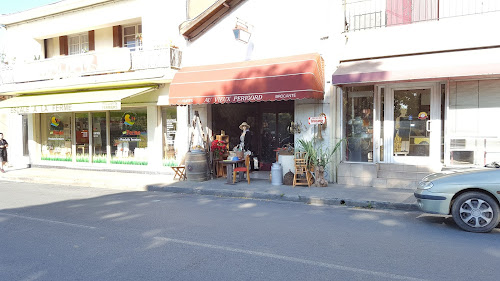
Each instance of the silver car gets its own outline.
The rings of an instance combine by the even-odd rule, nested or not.
[[[423,178],[419,185],[414,193],[419,207],[424,212],[447,215],[451,215],[458,226],[464,230],[472,232],[488,232],[495,228],[499,223],[500,201],[500,169],[488,168],[482,168],[480,169],[471,170],[460,172],[443,172],[429,175]]]

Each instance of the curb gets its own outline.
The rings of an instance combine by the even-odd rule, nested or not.
[[[0,178],[1,180],[32,183],[49,184],[56,184],[72,186],[84,186],[96,188],[101,187],[112,189],[117,189],[129,191],[151,191],[166,192],[184,194],[189,194],[206,195],[231,198],[244,198],[262,200],[293,202],[315,205],[325,205],[353,207],[371,209],[388,209],[406,211],[419,211],[418,204],[402,203],[344,198],[323,198],[311,196],[295,195],[287,195],[273,194],[261,192],[214,189],[205,189],[198,187],[194,188],[173,186],[158,184],[152,184],[141,187],[137,187],[123,188],[123,184],[118,187],[110,185],[102,185],[96,186],[88,182],[76,182],[73,180],[50,180],[50,181],[32,178],[30,177],[21,176],[9,178]]]
[[[419,211],[417,204],[384,202],[364,200],[359,200],[344,198],[322,198],[306,196],[297,196],[281,195],[257,192],[245,191],[236,191],[218,190],[198,188],[192,188],[158,185],[148,185],[145,190],[150,191],[169,192],[173,193],[186,194],[209,195],[214,196],[234,198],[246,198],[262,200],[282,201],[303,203],[307,204],[355,207],[371,209],[392,209],[406,211]]]

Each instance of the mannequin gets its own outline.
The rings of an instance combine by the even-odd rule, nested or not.
[[[249,130],[250,126],[245,122],[243,122],[239,127],[242,131],[242,133],[240,137],[240,147],[244,152],[245,150],[245,155],[252,155],[252,145],[251,145],[253,133]]]
[[[400,111],[400,116],[397,117],[395,121],[395,126],[394,149],[395,153],[401,152],[401,153],[405,152],[408,153],[409,147],[410,124],[409,117],[406,116],[407,112],[407,106],[401,106]]]
[[[240,137],[240,147],[244,152],[244,156],[249,155],[250,159],[250,170],[254,170],[253,152],[252,145],[252,139],[253,133],[249,130],[250,126],[248,123],[244,122],[238,127],[242,130],[242,133]]]
[[[407,110],[407,108],[402,106],[400,109],[400,117],[399,115],[396,119],[395,125],[395,129],[398,130],[400,128],[401,124],[400,125],[401,118],[406,118]]]

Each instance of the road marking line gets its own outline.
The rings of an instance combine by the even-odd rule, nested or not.
[[[220,250],[250,255],[270,258],[293,262],[309,265],[328,268],[338,270],[353,272],[353,273],[369,275],[399,280],[426,281],[426,279],[422,279],[388,273],[374,271],[357,268],[334,264],[321,262],[310,260],[286,256],[262,252],[241,249],[228,247],[196,242],[176,239],[164,237],[154,237],[154,239],[175,243],[198,247],[202,247],[211,249]]]
[[[83,225],[70,223],[58,221],[37,218],[26,216],[12,214],[0,212],[0,215],[4,215],[13,217],[36,221],[52,223],[65,225],[82,228],[91,229],[96,229],[96,227]]]

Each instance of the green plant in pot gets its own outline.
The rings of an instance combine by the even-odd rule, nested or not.
[[[315,183],[317,187],[326,187],[328,183],[324,176],[325,168],[333,159],[334,154],[338,151],[345,139],[342,139],[333,146],[333,148],[324,148],[322,144],[313,140],[298,139],[300,150],[307,152],[308,156],[308,168],[312,171],[314,171],[315,177]]]

